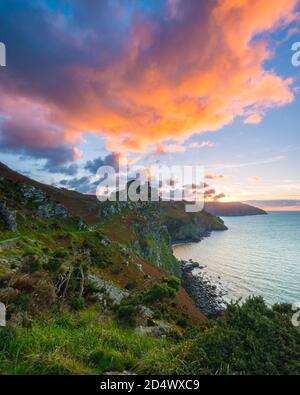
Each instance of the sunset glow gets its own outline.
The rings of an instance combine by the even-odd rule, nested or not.
[[[299,37],[299,0],[230,0],[202,2],[197,0],[103,1],[87,5],[84,1],[66,1],[64,7],[57,1],[42,1],[37,6],[33,0],[25,0],[17,10],[13,2],[0,2],[0,13],[6,16],[0,26],[0,40],[5,43],[8,53],[7,66],[0,69],[0,145],[3,161],[40,179],[87,193],[94,193],[86,178],[91,176],[86,163],[121,155],[130,161],[147,167],[158,161],[162,163],[200,164],[217,177],[208,178],[208,188],[214,188],[221,201],[274,198],[280,199],[292,194],[300,194],[300,180],[295,168],[299,167],[297,110],[299,106],[299,69],[291,64],[292,45]],[[17,17],[34,20],[26,29],[14,24]]]

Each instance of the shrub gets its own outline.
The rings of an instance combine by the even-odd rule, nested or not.
[[[84,298],[79,296],[80,295],[75,295],[71,298],[70,302],[70,306],[75,310],[79,310],[83,308],[85,303]]]
[[[207,327],[200,330],[189,339],[182,342],[168,351],[149,360],[143,371],[156,372],[160,370],[161,374],[227,374],[254,375],[269,374],[273,375],[286,374],[300,374],[300,331],[291,324],[291,316],[282,315],[278,306],[273,309],[268,308],[261,297],[248,299],[243,305],[233,304],[228,306],[223,317],[209,323]],[[286,306],[282,309],[286,312]]]
[[[64,248],[60,248],[56,250],[53,253],[53,257],[59,259],[64,259],[68,257],[68,253]]]
[[[173,289],[177,292],[179,291],[180,287],[180,279],[175,276],[170,276],[162,280],[162,282],[167,284],[167,286]]]
[[[154,284],[145,294],[142,300],[146,303],[154,303],[158,301],[160,301],[165,298],[174,298],[179,289],[180,285],[180,281],[174,276],[170,276],[170,277],[165,278],[158,283]]]
[[[39,255],[32,253],[27,253],[23,255],[22,260],[22,266],[21,268],[22,272],[27,273],[33,273],[37,271],[41,270],[41,269],[43,265],[42,259]]]
[[[123,298],[120,304],[117,309],[117,314],[119,319],[123,322],[131,326],[135,326],[140,312],[140,307],[138,303],[133,298],[129,297],[125,298]]]
[[[0,295],[1,299],[8,305],[15,305],[13,306],[8,306],[13,309],[15,307],[37,311],[47,308],[52,304],[56,302],[56,294],[54,285],[46,272],[40,271],[36,271],[32,274],[10,273],[0,276],[0,287],[1,285]]]

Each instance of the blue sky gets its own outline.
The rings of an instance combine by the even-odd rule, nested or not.
[[[117,0],[91,4],[78,0],[72,2],[15,0],[9,2],[0,0],[0,41],[5,43],[7,48],[7,68],[0,68],[0,160],[15,169],[43,182],[59,185],[78,185],[78,190],[89,193],[88,178],[93,178],[86,166],[87,162],[113,154],[139,159],[137,163],[148,166],[158,160],[162,163],[203,165],[209,177],[207,181],[217,192],[227,195],[223,200],[300,200],[300,140],[299,136],[300,80],[300,69],[291,64],[292,44],[300,40],[299,4],[298,0],[266,0],[263,7],[256,1],[241,5],[234,0],[225,0],[222,7],[215,1],[206,4],[193,0],[167,0],[155,1]],[[194,142],[205,143],[202,148],[191,148]]]

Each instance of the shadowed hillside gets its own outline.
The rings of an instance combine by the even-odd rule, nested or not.
[[[100,204],[96,197],[92,195],[86,195],[73,191],[53,187],[33,180],[12,170],[2,163],[0,161],[0,177],[19,183],[31,185],[45,192],[48,197],[53,200],[63,204],[72,215],[80,218],[88,224],[93,224],[97,223],[98,219]]]
[[[205,210],[210,213],[217,216],[238,216],[259,215],[266,215],[267,213],[263,210],[259,208],[243,203],[237,202],[205,202]]]

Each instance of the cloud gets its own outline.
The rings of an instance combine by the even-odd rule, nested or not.
[[[119,163],[120,157],[121,156],[116,153],[112,153],[102,158],[100,157],[93,160],[88,161],[85,166],[84,169],[89,171],[90,173],[95,174],[96,174],[99,167],[104,166],[110,166],[114,168],[115,170],[119,169]]]
[[[208,147],[212,147],[216,146],[212,142],[208,141],[203,141],[201,142],[196,142],[187,144],[185,143],[180,144],[178,143],[167,143],[161,144],[163,143],[156,144],[156,146],[154,152],[155,153],[159,155],[162,155],[166,153],[183,153],[187,151],[189,149],[200,149]]]
[[[204,193],[205,200],[212,201],[217,201],[223,198],[227,197],[227,195],[223,193],[217,193],[215,188],[214,188],[207,184],[205,184],[205,188]]]
[[[261,178],[258,176],[252,176],[251,175],[250,180],[257,183],[258,182],[260,182]]]
[[[68,189],[73,189],[79,192],[84,193],[95,193],[95,191],[96,187],[94,186],[92,182],[92,178],[88,176],[84,176],[80,178],[66,179],[64,179],[60,181],[60,185]]]
[[[64,137],[64,130],[57,124],[51,121],[51,116],[45,107],[25,98],[15,98],[6,95],[0,90],[0,107],[2,110],[2,115],[0,112],[0,147],[2,152],[11,152],[29,156],[36,159],[46,159],[45,168],[51,172],[57,172],[61,169],[68,172],[75,171],[74,165],[67,170],[66,164],[80,159],[81,155],[80,150],[76,147],[75,142],[67,141]]]
[[[209,141],[204,141],[202,142],[195,142],[188,145],[189,148],[195,149],[199,149],[207,147],[214,147],[215,145],[215,144]]]
[[[270,164],[285,160],[287,156],[281,155],[280,156],[272,157],[255,161],[251,162],[238,163],[234,164],[235,163],[229,164],[218,164],[210,166],[208,167],[211,169],[231,169],[247,167],[252,166],[259,166],[265,164]]]
[[[67,166],[58,166],[50,168],[44,167],[44,171],[46,169],[48,172],[53,173],[57,173],[66,175],[71,176],[73,176],[77,174],[79,169],[77,164],[71,164]]]
[[[295,7],[298,0],[230,0],[202,2],[198,0],[156,1],[129,3],[121,0],[94,2],[80,0],[61,2],[55,0],[51,2],[27,0],[22,1],[13,0],[0,3],[0,35],[9,50],[8,65],[1,74],[0,91],[0,114],[11,117],[1,128],[3,147],[48,160],[50,165],[72,161],[77,155],[74,148],[83,132],[107,135],[107,148],[116,151],[142,151],[149,144],[155,144],[167,140],[183,140],[192,134],[218,130],[241,116],[245,122],[260,122],[267,110],[288,104],[293,100],[293,81],[277,75],[275,71],[265,69],[263,64],[273,56],[261,34],[289,25],[296,17]],[[33,107],[40,106],[43,113],[42,128],[35,129],[30,137],[29,131],[22,132],[21,127],[25,130],[30,113],[25,115],[19,103],[23,99],[30,101]],[[4,96],[19,104],[8,112],[3,100]],[[48,132],[51,137],[50,146],[46,144]]]
[[[168,153],[182,153],[186,151],[186,147],[182,145],[178,144],[157,144],[155,149],[155,153],[159,155],[162,155]]]
[[[225,178],[226,177],[222,174],[217,174],[209,173],[205,175],[205,178],[211,180],[220,180]]]
[[[289,199],[282,200],[278,199],[280,200],[249,200],[244,202],[266,210],[269,211],[277,211],[275,210],[284,211],[300,211],[300,200],[287,200]]]

